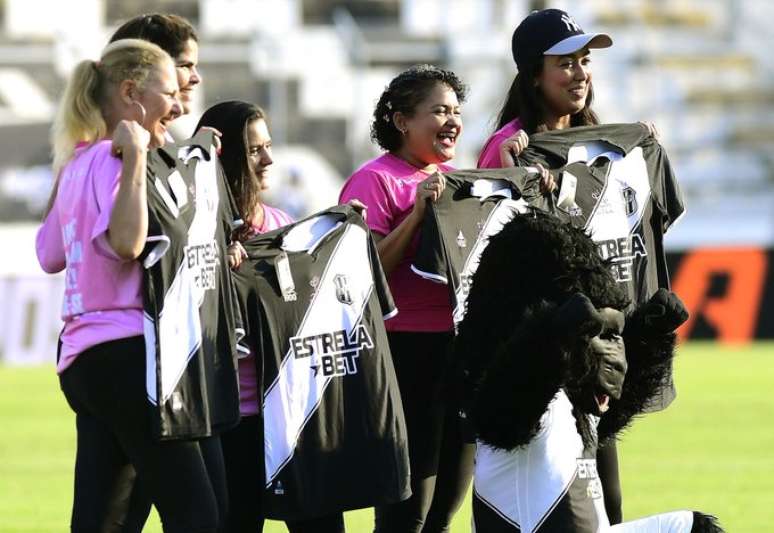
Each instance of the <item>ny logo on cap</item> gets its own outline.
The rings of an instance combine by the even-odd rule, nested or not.
[[[567,14],[562,14],[561,17],[562,22],[564,22],[566,26],[568,31],[582,31],[579,25],[575,21],[572,17]]]

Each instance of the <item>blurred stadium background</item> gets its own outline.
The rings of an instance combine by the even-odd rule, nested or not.
[[[369,140],[369,121],[374,103],[390,78],[410,64],[427,61],[454,69],[470,86],[470,98],[463,110],[465,127],[455,164],[459,168],[473,166],[478,150],[492,129],[495,114],[515,72],[508,47],[513,26],[532,9],[549,5],[569,10],[588,31],[606,31],[614,37],[614,47],[593,53],[597,111],[605,122],[651,120],[658,126],[686,197],[688,212],[666,237],[675,285],[694,314],[683,336],[737,342],[774,337],[774,285],[770,268],[774,230],[774,60],[770,50],[774,2],[759,0],[599,0],[541,2],[522,0],[68,0],[0,0],[0,234],[5,250],[0,268],[0,361],[12,364],[51,361],[58,328],[59,278],[44,276],[35,262],[32,237],[50,189],[48,130],[66,75],[78,59],[95,58],[115,27],[130,16],[149,11],[175,12],[191,19],[200,32],[202,83],[195,113],[178,121],[178,134],[189,133],[204,108],[220,100],[237,98],[259,103],[269,111],[276,152],[270,201],[299,216],[335,203],[341,181],[378,150]]]
[[[127,18],[147,11],[173,12],[189,18],[199,30],[202,78],[195,113],[176,124],[179,135],[189,134],[202,111],[215,102],[236,98],[256,102],[268,110],[276,154],[270,201],[298,217],[335,203],[342,180],[378,151],[369,141],[370,114],[382,89],[397,72],[414,63],[429,62],[454,70],[470,87],[470,97],[463,109],[465,128],[454,164],[459,168],[474,166],[478,150],[493,128],[494,118],[514,74],[509,45],[512,28],[532,9],[555,6],[571,12],[586,31],[605,31],[615,39],[613,48],[593,52],[597,110],[604,122],[652,121],[657,125],[686,198],[687,212],[666,237],[674,287],[692,311],[691,321],[682,328],[682,337],[735,345],[774,338],[774,75],[774,56],[771,52],[774,2],[767,0],[308,0],[0,0],[0,241],[4,245],[0,267],[0,366],[10,388],[9,366],[54,362],[62,279],[42,274],[34,255],[34,232],[49,193],[51,180],[48,133],[54,109],[70,69],[80,58],[96,58],[113,30]],[[771,403],[756,406],[771,415]],[[771,351],[768,343],[755,353]]]

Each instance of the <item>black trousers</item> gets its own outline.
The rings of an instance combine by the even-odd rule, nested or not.
[[[262,431],[260,416],[244,416],[237,427],[222,434],[221,439],[225,465],[230,507],[225,529],[229,533],[254,533],[263,531],[264,520],[262,511],[261,498],[265,477],[264,473]],[[312,519],[285,522],[290,533],[344,533],[344,522],[342,512],[331,515]]]
[[[152,436],[149,406],[145,391],[145,356],[144,339],[140,336],[103,343],[84,351],[60,377],[61,387],[68,402],[76,414],[77,442],[74,500],[71,527],[73,532],[127,531],[127,527],[142,527],[151,501],[158,509],[165,532],[217,532],[228,507],[224,468],[219,439],[214,437],[197,441],[158,441]],[[135,476],[141,482],[142,492],[133,494]]]
[[[611,526],[623,522],[622,503],[622,493],[620,480],[618,456],[616,443],[614,440],[598,448],[597,455],[597,461],[599,477],[603,487],[605,506]]]
[[[457,406],[452,400],[450,383],[453,373],[450,346],[453,336],[452,332],[432,333],[406,332],[389,332],[388,337],[402,399],[408,434],[412,496],[406,501],[375,508],[375,532],[380,533],[432,533],[449,531],[451,521],[463,500],[472,477],[475,445],[465,443],[457,421]]]

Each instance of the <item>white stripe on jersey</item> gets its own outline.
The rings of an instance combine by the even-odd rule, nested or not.
[[[594,212],[590,214],[585,228],[594,242],[628,237],[640,225],[643,214],[651,199],[651,191],[647,166],[641,147],[637,147],[625,156],[613,153],[606,154],[610,160],[609,170],[602,196],[597,203]],[[633,212],[627,215],[625,202],[623,197],[625,188],[634,189],[637,207]]]
[[[498,232],[518,214],[527,212],[528,205],[523,199],[515,200],[506,199],[499,202],[495,208],[491,211],[480,232],[467,258],[460,274],[460,285],[455,292],[456,304],[453,313],[453,320],[456,328],[464,318],[469,287],[469,283],[477,269],[483,252],[488,245],[490,237]]]
[[[300,433],[321,402],[326,388],[332,378],[315,369],[321,362],[316,355],[294,358],[291,346],[285,355],[277,376],[264,395],[264,431],[266,486],[270,485],[285,464],[292,458]],[[360,257],[368,245],[368,235],[362,227],[348,224],[339,240],[322,274],[315,294],[294,337],[305,337],[342,330],[349,336],[360,322],[373,288],[372,272],[367,261],[352,261],[352,257]],[[350,303],[345,305],[338,299],[335,278],[341,274],[347,275]]]
[[[149,400],[153,403],[165,403],[173,393],[190,360],[197,351],[202,341],[202,328],[199,308],[204,300],[206,286],[199,277],[203,274],[197,260],[190,264],[188,254],[183,253],[176,274],[165,295],[162,310],[158,319],[158,342],[161,359],[160,366],[156,361],[156,346],[154,335],[148,333],[153,329],[152,319],[146,315],[144,321],[146,340],[146,389]],[[186,248],[215,245],[215,237],[218,226],[217,210],[220,201],[217,183],[217,159],[200,159],[195,170],[195,213],[188,230]],[[187,193],[184,186],[177,194]],[[161,386],[160,395],[157,387],[159,381]],[[217,258],[220,262],[226,258]]]
[[[529,444],[511,451],[495,449],[479,442],[477,446],[474,479],[474,489],[481,499],[512,523],[518,524],[523,533],[530,533],[536,530],[567,492],[578,473],[578,459],[583,453],[583,443],[577,431],[571,403],[564,392],[560,390],[550,403],[540,422],[541,429]]]

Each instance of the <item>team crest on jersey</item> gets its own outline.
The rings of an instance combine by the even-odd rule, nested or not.
[[[466,248],[467,246],[467,242],[464,235],[461,230],[459,230],[457,235],[456,240],[458,247],[462,248]]]
[[[638,210],[638,204],[636,196],[636,192],[633,188],[629,187],[625,187],[621,192],[625,208],[626,216],[628,217],[634,215]]]
[[[572,217],[583,217],[583,211],[581,207],[573,202],[573,206],[563,207],[557,206],[557,210],[558,209],[566,213]]]
[[[336,293],[336,297],[339,302],[350,305],[354,302],[353,301],[349,287],[348,279],[346,275],[342,274],[336,274],[333,280],[335,288]]]

